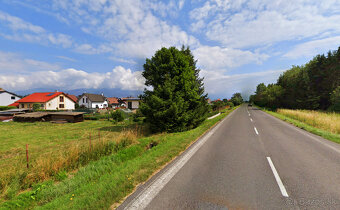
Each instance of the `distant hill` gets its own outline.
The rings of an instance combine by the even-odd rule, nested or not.
[[[111,89],[107,88],[103,88],[105,89],[82,89],[66,90],[58,89],[58,91],[60,91],[77,96],[82,94],[85,93],[101,94],[102,93],[107,97],[123,97],[132,96],[136,97],[141,94],[142,94],[143,91],[123,90],[116,88]],[[37,92],[52,92],[56,91],[56,89],[42,88],[35,88],[37,89],[32,89],[21,91],[15,91],[16,94],[23,96],[31,94]]]

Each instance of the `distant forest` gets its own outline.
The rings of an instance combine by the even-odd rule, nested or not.
[[[270,84],[266,86],[264,83],[259,84],[256,89],[255,95],[250,95],[250,101],[259,106],[266,107],[273,109],[281,108],[319,110],[340,111],[340,47],[334,51],[329,51],[327,55],[318,55],[306,64],[302,66],[294,66],[280,75],[276,84]]]

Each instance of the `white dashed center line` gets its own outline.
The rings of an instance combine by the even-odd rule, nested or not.
[[[270,157],[267,157],[267,159],[271,168],[272,171],[279,187],[281,192],[284,197],[289,197],[287,192],[279,176],[277,171],[276,170],[274,165]]]
[[[258,131],[257,130],[255,126],[254,129],[257,135],[259,135]]]

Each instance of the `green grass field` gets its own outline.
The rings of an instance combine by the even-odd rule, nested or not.
[[[9,199],[14,196],[17,192],[29,188],[33,184],[37,182],[47,180],[57,175],[61,171],[73,170],[80,166],[109,153],[107,149],[113,143],[119,144],[122,139],[129,138],[130,144],[138,137],[143,136],[140,126],[130,121],[125,121],[121,123],[115,123],[105,120],[100,120],[96,121],[87,121],[79,123],[69,124],[54,124],[46,122],[26,123],[9,122],[0,124],[0,199]],[[29,169],[26,168],[26,144],[28,144],[29,160]]]
[[[216,123],[228,114],[233,110],[225,110],[225,113],[213,119],[204,121],[199,127],[192,130],[184,132],[167,134],[165,133],[139,138],[136,143],[121,149],[112,154],[91,162],[77,171],[67,174],[65,179],[58,182],[52,181],[47,181],[33,186],[32,190],[27,192],[22,193],[18,196],[12,198],[8,201],[1,204],[0,208],[29,208],[56,209],[107,209],[112,205],[121,202],[124,197],[131,193],[138,184],[145,181],[155,172],[183,151],[195,140],[204,133]],[[152,142],[156,142],[158,145],[149,150],[148,146]]]

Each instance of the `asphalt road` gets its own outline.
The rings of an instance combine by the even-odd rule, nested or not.
[[[124,202],[118,209],[340,209],[340,145],[316,136],[273,117],[255,108],[243,105],[231,114],[209,133],[205,135],[174,161],[139,188],[130,196]]]

